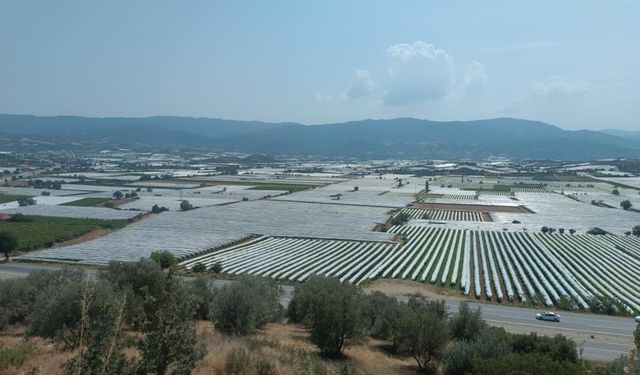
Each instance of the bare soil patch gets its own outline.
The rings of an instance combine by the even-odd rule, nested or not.
[[[53,248],[55,248],[67,246],[74,245],[93,240],[107,235],[116,231],[118,229],[97,228],[85,234],[75,238],[65,241],[53,244]]]
[[[378,291],[390,296],[396,296],[417,295],[432,299],[459,300],[459,301],[470,300],[470,298],[464,297],[456,289],[437,287],[439,286],[408,280],[386,279],[378,279],[366,284],[363,288],[364,291],[368,293]]]

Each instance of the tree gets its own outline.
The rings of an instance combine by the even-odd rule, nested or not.
[[[576,363],[578,362],[578,354],[575,342],[561,335],[557,335],[553,337],[541,336],[534,333],[527,335],[511,335],[511,346],[514,353],[530,354],[535,353],[542,354],[554,360],[554,361]]]
[[[82,323],[74,334],[81,337],[74,347],[77,351],[76,355],[64,365],[64,373],[69,374],[107,374],[111,375],[132,373],[132,369],[124,354],[125,340],[123,332],[125,327],[124,318],[126,295],[117,296],[107,283],[98,283],[93,286],[87,282],[85,286],[80,304],[80,314],[78,318]]]
[[[221,273],[223,271],[223,267],[221,263],[219,262],[217,262],[213,264],[209,269],[210,272],[217,274]]]
[[[165,269],[176,266],[178,262],[175,256],[168,250],[163,250],[165,251],[160,251],[152,252],[149,258],[159,264],[162,269]]]
[[[573,234],[571,235],[575,234],[576,230],[574,229],[569,229],[570,234]]]
[[[150,299],[145,302],[147,311],[154,311],[149,316],[149,321],[145,322],[142,330],[145,334],[137,344],[141,354],[141,358],[138,367],[138,373],[148,374],[150,373],[162,375],[167,373],[171,369],[173,374],[189,374],[196,364],[200,360],[206,355],[206,348],[198,341],[195,324],[193,317],[195,313],[196,305],[195,301],[185,290],[180,281],[170,273],[167,277],[166,289],[155,299]]]
[[[36,203],[36,201],[32,198],[22,198],[18,200],[18,203],[20,207],[35,205]]]
[[[437,302],[421,299],[411,298],[408,303],[402,309],[396,332],[394,339],[397,343],[400,352],[409,355],[415,359],[421,371],[427,371],[433,368],[432,360],[441,360],[443,356],[445,348],[450,338],[450,331],[446,312],[444,306],[444,301]]]
[[[375,292],[366,296],[368,320],[370,324],[370,335],[375,338],[382,339],[390,339],[392,335],[394,325],[397,320],[399,309],[399,303],[395,298],[387,296],[381,292]]]
[[[191,269],[192,272],[199,273],[206,272],[206,267],[203,263],[199,262],[195,264]]]
[[[618,195],[620,194],[618,189],[616,188],[615,187],[612,191],[612,194],[617,196]]]
[[[587,234],[596,235],[606,235],[607,233],[606,231],[600,228],[596,227],[592,228],[587,231]]]
[[[337,279],[320,276],[313,276],[302,285],[296,288],[288,313],[292,321],[305,324],[311,331],[311,340],[323,353],[335,356],[339,356],[346,347],[361,340],[370,324],[367,318],[367,306],[365,298],[357,286],[341,282]]]
[[[544,225],[541,229],[542,233],[547,234],[549,231],[549,227],[545,226]]]
[[[629,200],[625,200],[621,202],[620,205],[623,209],[624,210],[628,210],[633,206],[631,202]]]
[[[570,363],[564,363],[555,361],[547,356],[538,353],[528,354],[513,353],[509,355],[496,358],[484,359],[480,357],[475,360],[473,364],[474,374],[479,375],[492,375],[496,374],[507,375],[536,375],[543,374],[566,375],[580,375],[585,373],[583,368],[579,365]]]
[[[17,248],[18,244],[18,239],[16,235],[12,232],[2,231],[0,234],[0,250],[4,255],[7,262],[8,262],[11,254]]]
[[[482,330],[485,328],[486,324],[482,318],[481,309],[479,308],[472,309],[467,302],[464,302],[459,305],[459,312],[450,320],[451,332],[452,338],[463,341],[475,341],[479,336]]]
[[[180,208],[182,211],[186,211],[190,210],[194,208],[187,200],[182,200],[180,203]]]
[[[189,294],[195,299],[196,305],[195,315],[194,318],[200,320],[207,320],[210,318],[210,314],[216,295],[215,291],[209,284],[209,280],[201,277],[196,277],[195,279],[189,282],[185,283],[185,287]]]
[[[559,228],[558,231],[560,234],[564,234],[565,233],[565,229],[563,228]]]
[[[279,303],[279,287],[273,280],[256,277],[244,276],[234,283],[222,289],[216,296],[211,313],[211,317],[216,329],[228,335],[243,336],[251,334],[268,323],[276,321],[281,315],[281,307]]]
[[[115,200],[119,200],[123,198],[123,193],[121,191],[117,191],[113,193],[112,198]]]
[[[634,226],[632,230],[632,234],[637,237],[640,237],[640,225],[635,225],[637,226]]]
[[[158,214],[163,212],[168,211],[168,208],[167,208],[163,206],[161,207],[156,204],[155,203],[152,207],[151,212],[155,214]]]

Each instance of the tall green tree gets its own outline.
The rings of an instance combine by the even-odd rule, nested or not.
[[[341,354],[344,348],[360,341],[365,335],[370,324],[367,315],[367,302],[358,287],[350,284],[342,283],[337,279],[319,276],[314,276],[297,288],[290,306],[289,315],[292,321],[304,323],[311,331],[311,340],[323,353],[336,356]]]
[[[245,276],[218,292],[212,306],[211,315],[216,329],[226,334],[240,336],[248,335],[263,327],[267,323],[276,321],[281,315],[281,307],[279,303],[279,288],[275,281],[257,277]]]
[[[155,299],[150,299],[145,302],[148,311],[154,311],[149,316],[143,327],[144,336],[138,341],[138,348],[141,354],[141,358],[138,367],[138,374],[154,374],[163,375],[168,373],[175,374],[190,374],[196,363],[206,355],[206,348],[198,340],[196,333],[196,327],[193,318],[196,308],[196,301],[190,296],[177,278],[169,273],[165,290]]]
[[[459,310],[453,317],[450,322],[451,324],[451,334],[453,339],[468,341],[475,341],[478,337],[486,324],[482,318],[481,310],[480,308],[472,309],[467,302],[464,302],[459,305]]]
[[[428,301],[423,299],[411,298],[402,311],[398,325],[395,339],[399,349],[403,353],[409,355],[415,359],[421,371],[426,372],[431,372],[435,370],[434,361],[438,361],[442,360],[446,346],[450,339],[450,330],[444,305],[444,301],[437,302],[433,301]]]
[[[16,235],[12,232],[2,231],[0,234],[0,250],[4,255],[7,262],[9,261],[10,256],[16,249],[18,245],[18,239]]]

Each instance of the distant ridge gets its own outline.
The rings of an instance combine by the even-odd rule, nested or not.
[[[439,122],[410,118],[356,121],[308,126],[297,123],[274,123],[203,118],[160,116],[140,118],[97,118],[70,116],[47,117],[23,115],[0,115],[0,146],[2,150],[83,149],[103,149],[109,145],[133,148],[183,148],[234,151],[275,155],[313,155],[331,157],[423,159],[481,159],[491,156],[502,156],[517,159],[544,159],[585,160],[620,157],[640,157],[640,139],[614,131],[565,130],[542,122],[509,118],[502,118],[468,121]]]

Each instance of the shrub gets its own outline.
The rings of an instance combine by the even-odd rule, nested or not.
[[[311,331],[311,340],[323,353],[331,355],[340,355],[345,347],[357,342],[364,337],[366,331],[370,324],[367,318],[367,306],[365,298],[356,286],[343,283],[336,279],[319,276],[313,276],[302,285],[297,288],[290,305],[289,317],[295,322],[303,322]]]
[[[587,231],[587,234],[596,235],[605,235],[609,233],[600,228],[596,227],[592,228]]]
[[[150,258],[152,260],[159,264],[162,269],[165,269],[177,266],[178,263],[176,258],[168,249],[163,251],[158,251],[151,253]]]
[[[570,363],[563,363],[557,362],[546,356],[537,353],[531,354],[525,354],[516,353],[496,358],[486,359],[479,358],[474,361],[473,367],[475,375],[492,375],[496,374],[507,375],[536,375],[543,374],[566,375],[573,375],[584,374],[583,369],[578,365]]]
[[[195,315],[194,318],[201,320],[208,320],[210,312],[216,296],[214,289],[210,287],[207,278],[196,277],[193,281],[186,283],[185,287],[189,293],[194,299],[196,303]]]
[[[375,338],[382,339],[387,339],[391,338],[393,331],[393,327],[398,318],[398,309],[399,303],[395,298],[387,296],[380,292],[375,292],[366,296],[368,318],[370,325],[370,335]]]
[[[187,200],[182,200],[180,203],[180,208],[182,211],[186,211],[191,210],[194,208]]]
[[[433,360],[438,361],[442,359],[446,345],[449,341],[450,337],[449,325],[447,321],[447,316],[444,305],[444,301],[436,302],[423,299],[411,298],[407,304],[402,306],[400,317],[394,339],[400,352],[409,355],[415,359],[421,371],[430,371],[434,370]]]
[[[267,323],[276,321],[281,315],[281,307],[279,303],[279,288],[273,280],[256,277],[245,276],[218,292],[211,313],[211,317],[217,329],[226,334],[240,336],[248,335],[263,327]]]
[[[480,308],[472,309],[467,302],[464,302],[459,305],[459,312],[450,320],[452,338],[464,341],[475,341],[478,337],[486,324],[482,319],[482,316]]]
[[[220,273],[223,271],[223,267],[221,263],[219,262],[215,262],[209,269],[209,271],[216,274]]]
[[[199,273],[206,272],[206,267],[203,263],[199,262],[195,264],[191,269],[192,272]]]
[[[533,333],[528,335],[512,335],[511,339],[512,343],[511,346],[514,353],[530,354],[535,353],[544,355],[555,361],[562,362],[562,361],[574,363],[578,363],[578,355],[575,342],[561,335],[553,337],[541,336]]]

